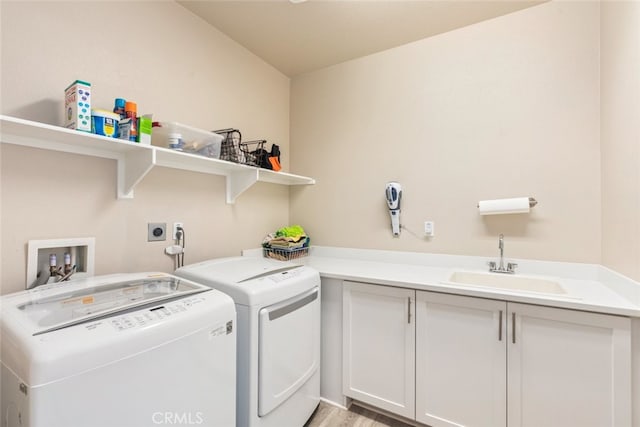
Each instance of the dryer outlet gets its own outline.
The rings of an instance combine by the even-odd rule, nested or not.
[[[166,223],[148,223],[148,242],[155,241],[166,241]]]

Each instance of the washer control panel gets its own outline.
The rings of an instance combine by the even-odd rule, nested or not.
[[[205,300],[201,297],[190,297],[148,309],[118,316],[108,319],[107,322],[116,330],[121,331],[133,328],[140,328],[180,314],[187,311],[193,306]]]

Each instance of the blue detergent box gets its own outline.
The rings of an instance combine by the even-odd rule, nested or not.
[[[82,131],[91,132],[92,121],[91,120],[91,84],[82,80],[77,80],[65,89],[65,127]]]

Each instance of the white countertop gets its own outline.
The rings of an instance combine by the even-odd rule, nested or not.
[[[468,285],[446,282],[454,271],[488,273],[487,261],[497,260],[481,257],[450,255],[327,247],[312,247],[309,256],[294,261],[318,269],[322,278],[332,278],[423,290],[572,309],[626,316],[640,317],[640,284],[601,265],[543,261],[509,258],[508,262],[515,262],[519,265],[515,276],[552,280],[561,285],[567,293],[560,295]],[[248,250],[243,253],[249,256],[261,255],[261,250]]]

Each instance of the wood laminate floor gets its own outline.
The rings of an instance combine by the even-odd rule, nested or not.
[[[321,402],[311,418],[303,427],[412,427],[400,421],[394,419],[354,405],[352,405],[348,411],[324,402]]]

